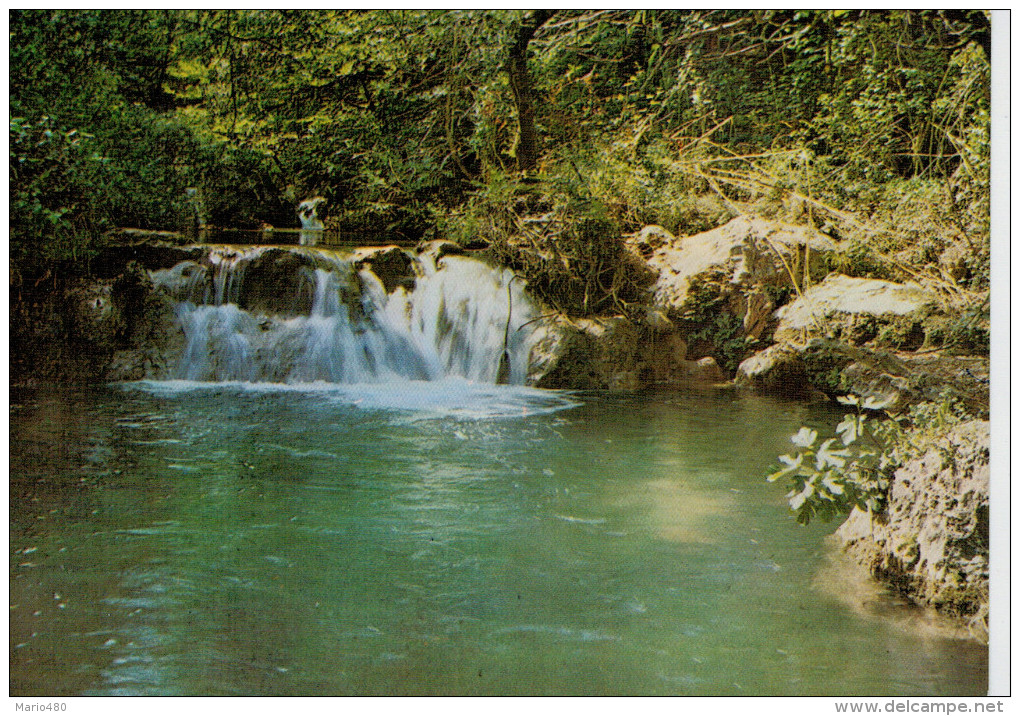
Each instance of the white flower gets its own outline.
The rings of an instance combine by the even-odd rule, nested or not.
[[[855,441],[863,432],[863,427],[865,416],[846,415],[843,421],[837,425],[836,432],[841,435],[841,438],[844,445],[848,445]]]
[[[840,495],[844,494],[844,487],[835,481],[831,474],[827,474],[822,480],[822,484],[829,490],[829,492],[835,495]]]
[[[830,447],[835,441],[834,437],[825,441],[819,448],[816,454],[816,469],[823,470],[828,467],[843,468],[846,463],[846,458],[850,453],[846,450],[829,450]]]
[[[791,442],[798,446],[807,448],[813,445],[818,435],[817,431],[802,426],[799,431],[791,437]]]
[[[799,452],[796,456],[788,455],[783,455],[779,456],[779,460],[784,463],[787,467],[791,469],[799,467],[803,461],[803,454]]]
[[[871,410],[881,410],[891,405],[894,401],[894,396],[888,395],[883,398],[877,398],[873,396],[867,397],[862,404],[863,408]]]
[[[802,491],[798,493],[791,492],[788,496],[789,498],[789,504],[792,510],[798,510],[814,492],[815,488],[812,482],[807,482]]]

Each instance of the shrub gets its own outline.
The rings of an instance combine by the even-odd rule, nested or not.
[[[109,224],[109,216],[102,205],[97,204],[95,194],[109,183],[110,173],[107,165],[96,151],[94,136],[62,128],[45,116],[36,121],[14,116],[10,120],[9,146],[11,257],[12,271],[16,274],[41,272],[43,266],[52,262],[86,260],[91,252],[94,237]]]
[[[921,404],[910,409],[906,415],[875,419],[887,404],[871,398],[863,399],[850,395],[838,399],[841,403],[855,407],[855,412],[847,414],[835,429],[836,436],[819,441],[818,431],[803,426],[791,439],[798,450],[778,457],[782,466],[767,477],[770,483],[785,478],[790,486],[787,498],[798,522],[807,525],[814,516],[825,521],[857,508],[872,513],[881,512],[884,507],[893,473],[906,462],[921,455],[938,444],[938,438],[954,426],[970,418],[962,404],[946,395],[940,401]],[[943,455],[944,459],[951,460],[952,455]]]

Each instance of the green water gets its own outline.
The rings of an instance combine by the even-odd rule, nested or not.
[[[915,624],[916,612],[874,594],[866,610],[824,579],[833,525],[797,526],[787,513],[781,488],[762,477],[799,425],[832,425],[832,415],[798,405],[713,393],[694,396],[576,396],[574,402],[522,389],[455,385],[398,389],[288,390],[146,385],[109,387],[93,392],[13,393],[11,410],[10,690],[11,694],[793,694],[924,695],[977,694],[986,691],[987,649]]]

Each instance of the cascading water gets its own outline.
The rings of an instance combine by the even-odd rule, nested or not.
[[[538,313],[511,272],[462,256],[409,256],[416,275],[413,290],[399,285],[388,292],[382,280],[368,268],[357,268],[353,255],[308,248],[284,249],[276,247],[212,247],[205,262],[185,262],[153,274],[154,281],[177,300],[176,315],[186,341],[172,377],[189,381],[305,384],[319,382],[347,384],[438,380],[452,377],[480,383],[524,384],[527,373],[531,331],[526,328]]]

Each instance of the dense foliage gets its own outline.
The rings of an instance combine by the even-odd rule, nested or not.
[[[432,235],[504,243],[530,211],[553,211],[561,222],[587,221],[600,231],[571,230],[562,234],[567,252],[589,255],[586,239],[657,223],[678,234],[708,228],[724,213],[750,207],[824,225],[854,246],[843,269],[861,274],[918,274],[951,245],[968,248],[954,275],[928,271],[946,292],[985,290],[988,276],[989,20],[982,11],[669,11],[427,11],[409,10],[17,10],[10,13],[10,177],[13,274],[36,272],[50,260],[87,258],[103,229],[116,225],[177,229],[201,221],[234,226],[295,226],[294,202],[318,193],[330,200],[333,225],[352,231],[379,231],[412,239]],[[608,272],[601,297],[581,297],[590,310],[614,305],[614,273]]]

